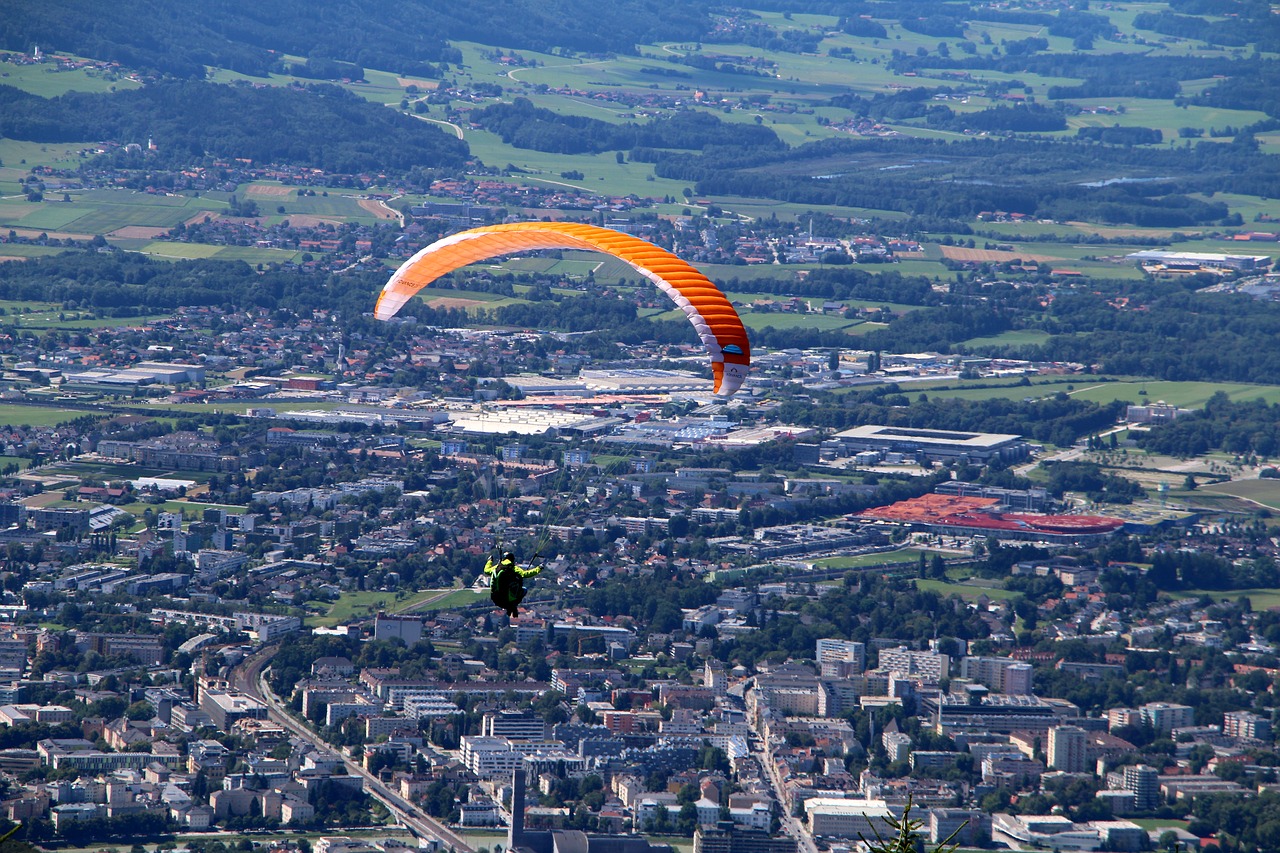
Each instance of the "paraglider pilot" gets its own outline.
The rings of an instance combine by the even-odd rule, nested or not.
[[[490,598],[496,606],[505,610],[510,617],[517,617],[519,605],[525,596],[524,579],[538,575],[542,570],[543,566],[534,566],[527,568],[518,567],[513,552],[508,551],[503,553],[500,561],[495,565],[491,556],[486,562],[484,569],[485,575],[492,575]]]

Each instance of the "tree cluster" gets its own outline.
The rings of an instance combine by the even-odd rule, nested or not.
[[[714,115],[697,111],[686,111],[640,124],[633,123],[617,124],[581,116],[564,115],[533,105],[527,98],[517,98],[510,104],[494,104],[473,112],[470,119],[500,136],[503,141],[516,147],[559,153],[572,154],[638,150],[632,159],[656,159],[651,149],[703,150],[715,146],[747,146],[779,149],[784,146],[771,129],[760,126],[724,123]]]

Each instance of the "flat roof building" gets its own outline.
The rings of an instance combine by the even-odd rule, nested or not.
[[[898,816],[884,800],[819,798],[806,799],[804,806],[810,829],[814,836],[873,840],[878,837],[891,838],[895,835],[889,820]]]
[[[1030,446],[1020,435],[965,432],[880,425],[864,425],[838,433],[832,439],[841,455],[849,457],[861,451],[895,452],[910,456],[922,455],[928,459],[985,462],[992,459],[1016,460],[1024,458],[1030,453]]]
[[[1217,270],[1248,271],[1267,268],[1272,264],[1272,257],[1264,255],[1251,256],[1210,253],[1175,252],[1158,250],[1144,250],[1126,255],[1128,259],[1137,261],[1144,267],[1159,267],[1172,272],[1193,272],[1203,270]]]

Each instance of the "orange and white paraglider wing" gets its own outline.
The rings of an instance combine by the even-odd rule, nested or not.
[[[749,372],[750,348],[746,331],[736,310],[716,285],[679,257],[646,241],[609,229],[574,223],[519,223],[476,228],[446,237],[419,251],[396,271],[382,291],[375,309],[375,317],[386,321],[396,314],[417,292],[441,276],[472,263],[505,254],[544,249],[578,249],[603,252],[621,259],[664,291],[688,317],[711,356],[715,393],[726,397],[737,391]]]

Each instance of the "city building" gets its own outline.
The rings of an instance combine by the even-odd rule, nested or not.
[[[482,736],[497,738],[504,738],[510,741],[545,741],[547,736],[547,724],[537,713],[508,710],[503,710],[495,713],[485,714],[482,719]]]
[[[1048,736],[1047,761],[1049,767],[1056,770],[1075,773],[1088,769],[1087,755],[1088,741],[1088,734],[1083,728],[1068,725],[1049,728]]]
[[[1223,734],[1232,737],[1270,741],[1272,734],[1272,724],[1270,719],[1246,711],[1224,712]]]
[[[1134,807],[1139,811],[1145,811],[1153,809],[1159,806],[1161,800],[1160,779],[1158,771],[1154,768],[1144,764],[1126,766],[1123,770],[1123,789],[1132,792],[1134,796]]]
[[[845,676],[859,674],[865,669],[866,655],[864,643],[838,639],[824,638],[816,641],[815,657],[823,676]]]
[[[950,656],[932,651],[919,651],[911,650],[904,646],[893,648],[880,649],[878,669],[909,675],[918,675],[933,681],[939,681],[950,673]]]
[[[1015,461],[1025,458],[1031,451],[1030,445],[1019,435],[975,433],[944,430],[932,430],[880,425],[864,425],[838,433],[830,441],[840,456],[853,456],[862,451],[876,451],[882,453],[895,453],[910,459],[922,458],[940,461],[962,461],[985,463],[995,459]]]
[[[767,831],[741,829],[730,822],[719,822],[713,827],[698,827],[695,832],[693,849],[695,853],[797,853],[797,839],[787,836],[771,837]]]
[[[884,800],[835,799],[822,797],[815,797],[805,801],[804,808],[811,833],[817,837],[873,840],[878,837],[888,838],[895,835],[889,819],[899,817]]]
[[[962,678],[974,680],[990,688],[992,692],[1011,695],[1031,695],[1033,691],[1032,686],[1032,677],[1034,669],[1030,664],[1009,658],[979,657],[967,656],[961,659],[960,674]]]

